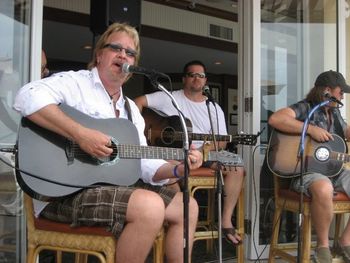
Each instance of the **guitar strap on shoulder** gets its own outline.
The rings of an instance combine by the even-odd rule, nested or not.
[[[127,111],[128,119],[132,122],[133,122],[132,119],[131,109],[130,104],[128,99],[129,98],[124,95],[123,96],[125,101],[125,107]]]

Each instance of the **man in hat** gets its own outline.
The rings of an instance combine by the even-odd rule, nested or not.
[[[322,73],[318,76],[313,87],[308,94],[305,99],[285,108],[279,110],[269,117],[269,124],[273,127],[282,132],[289,133],[301,133],[304,122],[312,108],[328,98],[333,98],[332,102],[314,112],[306,132],[314,140],[320,142],[326,142],[334,139],[332,134],[337,134],[345,140],[350,138],[350,131],[349,127],[342,117],[339,110],[340,102],[343,98],[344,93],[350,93],[350,89],[341,73],[331,70]],[[293,180],[291,184],[291,188],[299,192],[303,190],[306,195],[312,197],[311,204],[311,216],[317,237],[317,245],[314,258],[314,262],[329,263],[333,261],[329,247],[328,233],[333,216],[333,192],[338,191],[343,192],[350,197],[350,170],[344,169],[337,175],[331,179],[322,173],[317,173],[305,174],[303,178],[303,189],[301,186],[299,177]],[[345,262],[350,262],[350,224],[349,221],[339,240],[339,250],[343,257]]]

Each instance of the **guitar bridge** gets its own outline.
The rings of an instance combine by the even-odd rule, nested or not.
[[[67,163],[68,165],[72,165],[74,160],[74,142],[68,139],[67,138],[66,143],[65,151],[67,159]]]

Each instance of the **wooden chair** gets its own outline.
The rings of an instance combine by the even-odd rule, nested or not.
[[[275,262],[275,258],[279,257],[289,262],[297,262],[297,257],[290,253],[298,247],[296,243],[282,244],[277,243],[279,239],[280,219],[283,211],[290,211],[294,213],[299,213],[299,206],[300,194],[284,187],[282,180],[287,180],[285,179],[281,179],[274,175],[274,185],[275,209],[273,223],[273,231],[270,246],[269,263]],[[301,250],[301,262],[310,262],[311,238],[311,224],[310,203],[311,199],[304,195],[303,204],[304,208],[303,215],[303,225],[302,238],[303,242]],[[340,222],[342,214],[350,212],[350,199],[343,193],[338,192],[334,197],[334,209],[336,224],[334,240],[334,244],[336,244],[339,236],[340,228]]]
[[[17,187],[12,170],[7,172],[0,173],[0,178],[1,182],[0,187],[0,192],[1,198],[6,199],[7,196],[11,196],[11,201],[15,196],[14,200],[10,204],[6,203],[0,203],[0,216],[3,216],[5,218],[13,217],[14,218],[17,216],[21,216],[21,204],[18,202],[20,194]],[[16,244],[15,244],[6,240],[16,240],[16,229],[6,229],[8,230],[2,229],[5,231],[1,231],[0,238],[0,252],[5,252],[16,253]]]
[[[70,252],[75,253],[75,262],[87,262],[87,256],[92,255],[97,257],[101,263],[115,263],[115,250],[117,241],[111,233],[105,230],[105,227],[83,227],[71,228],[69,224],[66,224],[52,221],[41,217],[37,218],[34,216],[32,200],[28,195],[24,194],[24,205],[26,210],[27,220],[27,244],[28,248],[27,255],[27,263],[35,263],[41,250],[52,250],[57,252],[57,262],[62,263],[62,252]],[[153,263],[163,263],[163,240],[164,234],[162,229],[155,242],[153,250]]]
[[[207,240],[207,247],[212,248],[212,240],[218,238],[218,231],[214,227],[215,220],[214,216],[215,198],[214,191],[216,187],[216,183],[215,170],[208,168],[204,168],[202,167],[191,171],[188,182],[188,188],[192,197],[198,189],[205,189],[209,190],[208,195],[208,204],[206,220],[198,222],[198,227],[194,237],[194,241],[201,240]],[[242,189],[238,200],[236,206],[236,228],[238,233],[243,237],[244,235],[244,190]],[[244,262],[244,251],[243,242],[237,246],[237,262],[242,263]]]

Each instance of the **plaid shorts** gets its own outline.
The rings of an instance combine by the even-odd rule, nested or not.
[[[177,192],[165,187],[149,185],[139,181],[133,187],[111,186],[103,186],[84,190],[75,195],[66,198],[62,200],[52,202],[47,205],[40,215],[51,220],[67,223],[71,223],[71,226],[74,227],[82,225],[87,226],[106,226],[108,231],[112,232],[118,239],[124,227],[128,201],[133,191],[140,188],[156,192],[160,195],[164,202],[165,206],[169,204]]]

